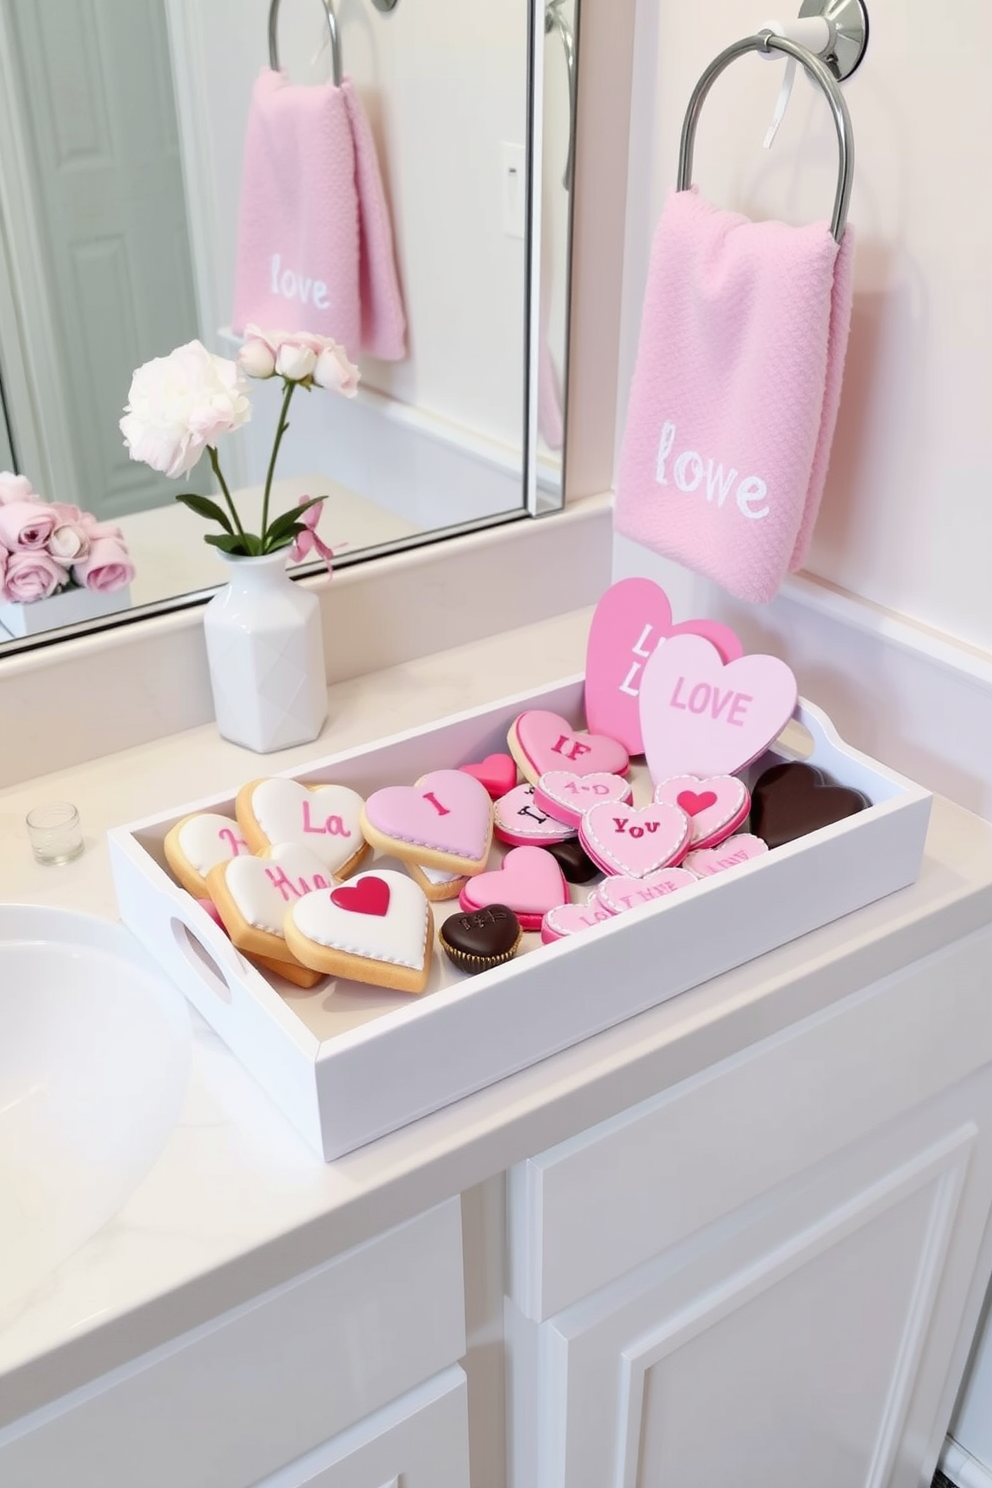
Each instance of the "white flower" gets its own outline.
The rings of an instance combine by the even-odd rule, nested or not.
[[[313,373],[317,360],[317,352],[301,338],[287,338],[281,342],[276,353],[275,368],[278,374],[290,381],[302,381]]]
[[[66,565],[70,565],[84,558],[89,550],[89,539],[83,527],[77,522],[67,522],[55,527],[48,541],[48,551],[56,561]]]
[[[330,341],[319,354],[313,374],[313,381],[323,388],[338,392],[347,397],[356,396],[360,373],[358,367],[350,362],[343,348]]]
[[[135,370],[121,427],[131,458],[145,463],[170,477],[182,476],[195,466],[207,446],[215,446],[220,435],[241,427],[250,417],[251,409],[243,378],[235,362],[210,354],[198,339],[176,349],[167,357],[154,359]]]
[[[274,375],[276,363],[274,352],[265,339],[258,335],[249,334],[238,353],[237,361],[242,370],[250,377],[257,379],[268,379]]]

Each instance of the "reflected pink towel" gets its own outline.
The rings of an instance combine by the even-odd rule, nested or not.
[[[314,86],[291,85],[284,74],[265,69],[255,83],[245,141],[232,325],[239,334],[250,323],[266,328],[310,331],[334,337],[353,359],[361,351],[385,360],[401,360],[406,354],[406,323],[394,259],[391,225],[372,134],[359,99],[349,78],[338,88],[331,83]]]
[[[839,248],[825,223],[798,228],[775,222],[758,223],[708,204],[694,189],[672,193],[656,229],[618,477],[614,524],[617,531],[707,577],[747,602],[765,603],[774,597],[786,573],[803,566],[824,487],[838,407],[851,312],[853,237],[848,227]]]

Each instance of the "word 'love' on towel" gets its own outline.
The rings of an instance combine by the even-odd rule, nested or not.
[[[757,222],[711,205],[693,188],[671,194],[656,229],[618,477],[614,524],[618,532],[712,580],[737,597],[756,604],[772,600],[787,572],[801,568],[807,554],[823,491],[838,409],[851,312],[853,237],[848,227],[838,245],[825,222],[797,228],[775,221]]]

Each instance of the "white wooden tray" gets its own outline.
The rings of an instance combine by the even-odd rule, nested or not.
[[[529,933],[514,961],[471,978],[456,971],[436,947],[429,991],[417,997],[330,979],[309,993],[249,966],[205,912],[171,878],[163,853],[163,837],[178,818],[198,809],[232,813],[239,779],[228,794],[195,801],[108,834],[120,916],[312,1146],[328,1161],[913,882],[919,873],[931,804],[931,794],[843,744],[822,712],[802,701],[796,716],[814,742],[810,759],[841,784],[864,791],[872,808],[744,864],[547,947]],[[344,783],[365,795],[384,785],[410,783],[428,770],[458,765],[504,749],[508,725],[525,708],[545,708],[582,724],[582,678],[517,696],[354,751],[316,760],[309,768],[283,772],[306,780]],[[768,753],[750,768],[751,778],[786,754]],[[435,904],[438,923],[458,906]]]

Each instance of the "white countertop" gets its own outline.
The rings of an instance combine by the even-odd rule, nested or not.
[[[656,1092],[992,919],[992,827],[940,799],[935,804],[924,867],[917,884],[331,1164],[322,1164],[196,1014],[192,1072],[183,1116],[159,1160],[116,1218],[3,1319],[0,1329],[0,1426],[361,1241],[361,1240]],[[105,835],[107,828],[239,785],[258,772],[259,758],[223,741],[209,725],[0,792],[0,898],[57,906],[117,917]],[[279,770],[581,671],[590,611],[581,611],[341,684],[330,689],[330,717],[319,742],[274,757]],[[69,798],[79,807],[89,849],[77,863],[49,870],[33,864],[22,824],[27,809],[48,800]]]

